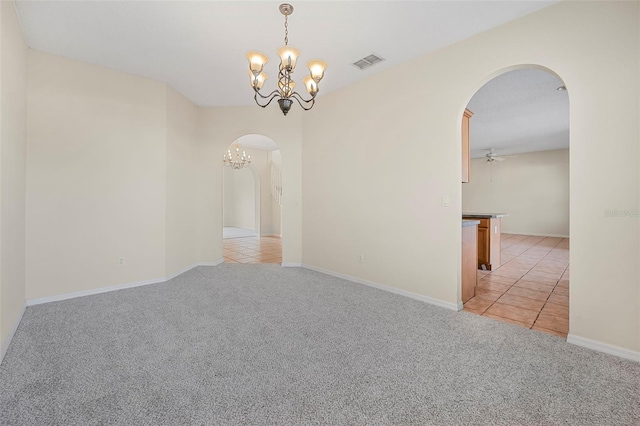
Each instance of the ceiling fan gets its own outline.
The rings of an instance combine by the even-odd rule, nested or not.
[[[497,155],[494,151],[494,148],[491,148],[487,154],[485,155],[486,159],[487,162],[492,163],[496,161],[503,161],[507,159],[505,158],[511,157],[515,157],[515,155],[505,156],[501,156]]]

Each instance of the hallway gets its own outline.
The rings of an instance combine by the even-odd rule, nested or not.
[[[257,237],[228,238],[223,240],[223,254],[225,263],[276,263],[280,264],[282,261],[282,242],[280,237]]]
[[[464,310],[517,325],[566,338],[569,324],[569,239],[564,238],[542,237],[508,234],[503,234],[501,250],[502,266],[493,271],[478,271],[478,278],[475,296],[464,304]]]

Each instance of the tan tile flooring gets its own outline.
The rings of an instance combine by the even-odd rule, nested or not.
[[[502,266],[492,271],[479,271],[475,297],[464,303],[464,310],[518,325],[535,330],[552,334],[566,338],[568,332],[569,312],[569,240],[564,238],[538,237],[510,234],[502,234]]]
[[[239,238],[223,239],[223,254],[225,263],[282,263],[282,247],[281,238],[277,237],[245,237]]]

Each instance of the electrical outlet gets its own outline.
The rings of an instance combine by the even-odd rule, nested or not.
[[[118,259],[118,263],[119,265],[123,265],[125,264],[125,260],[124,257],[119,257]]]
[[[358,262],[360,263],[364,263],[364,256],[361,252],[359,255],[358,253]]]

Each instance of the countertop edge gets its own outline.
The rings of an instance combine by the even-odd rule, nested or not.
[[[467,219],[463,219],[462,222],[462,227],[466,227],[470,226],[479,225],[480,223],[480,221],[479,220]]]
[[[463,211],[462,216],[464,218],[500,218],[508,216],[508,214],[506,213],[464,213]]]

